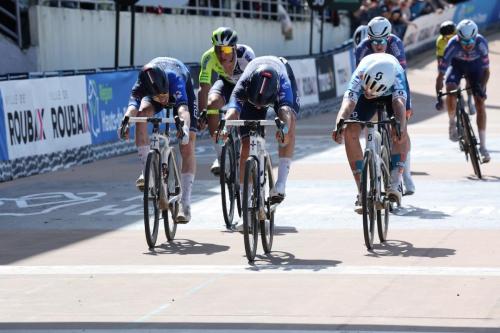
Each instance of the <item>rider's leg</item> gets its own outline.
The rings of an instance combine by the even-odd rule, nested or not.
[[[456,127],[456,121],[455,117],[456,109],[456,96],[451,95],[447,95],[446,98],[447,109],[449,118],[449,139],[452,141],[458,141],[458,135]],[[447,92],[457,89],[460,84],[460,81],[463,75],[463,73],[458,66],[451,66],[447,73],[445,81],[446,87]]]
[[[477,123],[480,145],[480,151],[483,162],[486,163],[490,161],[490,156],[488,151],[486,147],[486,129],[487,117],[485,105],[485,98],[475,94],[474,98],[477,110],[477,120],[476,118]]]
[[[295,143],[296,123],[296,117],[294,112],[290,110],[289,111],[290,121],[288,132],[288,141],[286,145],[279,144],[279,160],[277,182],[276,180],[275,188],[276,192],[282,195],[284,198],[287,179],[294,152]]]
[[[357,124],[348,124],[344,132],[344,138],[346,154],[348,159],[349,164],[353,174],[353,176],[357,186],[358,194],[360,191],[360,184],[361,174],[363,167],[363,154],[361,146],[359,139],[362,129],[361,125]]]
[[[411,142],[408,131],[407,132],[407,145],[406,149],[407,151],[405,165],[404,169],[403,176],[404,185],[406,190],[406,194],[409,195],[413,194],[415,191],[415,187],[411,174],[411,163],[410,156],[411,146]],[[411,110],[407,110],[407,122],[411,116]]]
[[[146,123],[136,123],[135,126],[136,126],[135,141],[138,152],[138,156],[141,164],[141,173],[136,181],[136,185],[139,190],[142,191],[144,186],[144,177],[143,175],[149,150],[150,150],[148,132]],[[137,117],[152,117],[155,112],[154,106],[150,103],[144,100],[140,102],[139,111],[135,112]],[[131,105],[130,104],[127,114],[129,111],[134,112],[132,109],[136,107]]]
[[[472,115],[476,114],[476,109],[474,101],[473,94],[471,90],[467,90],[467,101],[469,110],[469,114]],[[468,78],[466,78],[466,87],[471,87],[471,84]]]
[[[218,126],[220,117],[219,114],[219,110],[225,105],[224,99],[222,95],[216,91],[211,91],[208,96],[207,113],[207,119],[209,132],[211,137],[213,137],[216,130]],[[212,140],[214,149],[216,153],[217,161],[217,166],[220,159],[222,148],[219,144]]]

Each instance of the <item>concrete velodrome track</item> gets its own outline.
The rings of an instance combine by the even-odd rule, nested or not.
[[[207,171],[214,157],[209,141],[200,141],[197,149],[198,171],[193,194],[192,222],[178,227],[176,240],[168,244],[161,230],[158,247],[149,251],[144,238],[141,195],[133,186],[138,173],[137,156],[133,154],[0,184],[0,331],[111,331],[143,332],[169,329],[190,332],[206,330],[296,331],[337,331],[500,332],[500,94],[500,33],[490,36],[491,77],[488,87],[488,141],[492,162],[482,165],[485,180],[478,180],[456,144],[447,139],[447,114],[434,111],[434,83],[436,64],[431,52],[420,55],[410,64],[409,76],[415,112],[410,128],[413,145],[412,170],[417,189],[415,195],[404,197],[403,208],[392,217],[387,244],[377,244],[374,251],[368,253],[363,242],[361,217],[353,212],[355,188],[346,160],[344,147],[333,143],[330,138],[335,112],[299,121],[296,155],[289,178],[286,199],[276,213],[277,234],[272,254],[259,255],[254,266],[249,266],[244,255],[243,237],[240,233],[224,231],[218,181]],[[270,150],[276,151],[274,142],[270,142]]]

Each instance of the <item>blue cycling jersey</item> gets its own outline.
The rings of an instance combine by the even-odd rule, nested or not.
[[[482,35],[478,34],[475,41],[474,47],[470,50],[466,50],[462,47],[458,36],[455,36],[449,40],[442,58],[439,64],[438,68],[441,73],[445,73],[447,69],[453,61],[457,62],[461,65],[470,68],[470,70],[484,69],[489,67],[488,46],[488,42]],[[476,68],[479,64],[479,68]]]
[[[392,87],[385,92],[382,96],[388,96],[392,95],[392,99],[401,98],[406,102],[407,96],[406,92],[408,88],[404,69],[402,67],[394,56],[386,53],[374,53],[363,58],[354,72],[351,77],[348,88],[343,97],[357,103],[360,96],[364,94],[364,89],[362,83],[363,77],[366,70],[372,64],[382,61],[390,61],[394,65],[395,71],[395,79]]]
[[[173,106],[177,108],[181,105],[188,105],[188,95],[186,90],[187,80],[190,80],[190,74],[188,68],[180,61],[174,58],[166,57],[157,57],[150,61],[146,66],[157,66],[163,70],[168,77],[169,85],[169,106]],[[132,97],[139,100],[146,96],[144,90],[140,81],[137,81],[132,89]]]

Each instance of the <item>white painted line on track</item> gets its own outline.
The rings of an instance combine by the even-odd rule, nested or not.
[[[164,275],[175,274],[212,274],[223,275],[258,274],[310,274],[333,275],[382,275],[435,276],[455,276],[500,277],[500,267],[452,267],[410,266],[343,266],[311,265],[257,265],[253,266],[243,265],[93,265],[57,266],[16,266],[0,266],[0,276],[21,275],[25,276],[36,275],[116,275],[139,274],[160,274]]]
[[[310,333],[322,333],[327,332],[334,333],[408,333],[409,331],[362,330],[350,330],[346,329],[342,330],[333,330],[329,329],[326,331],[323,329],[318,330],[312,329],[288,329],[282,328],[274,330],[272,329],[237,329],[238,324],[230,324],[233,326],[225,326],[223,324],[221,329],[208,329],[204,328],[200,329],[182,329],[170,328],[132,329],[123,328],[97,329],[57,329],[56,333],[83,333],[81,332],[94,333],[121,332],[134,333],[176,332],[177,333],[197,333],[201,332],[208,333],[219,333],[222,331],[237,333],[249,333],[247,332],[270,333],[282,332],[289,333],[301,333],[305,332]],[[31,330],[25,329],[6,330],[0,329],[0,332],[31,333],[53,333],[55,330],[35,329]],[[463,331],[429,331],[425,330],[423,331],[415,330],[414,332],[437,333],[454,333],[465,332]],[[168,326],[168,323],[164,323],[164,326]]]

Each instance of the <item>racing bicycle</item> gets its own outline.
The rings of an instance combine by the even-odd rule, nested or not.
[[[342,132],[345,124],[354,123],[365,125],[368,131],[364,153],[363,162],[363,167],[361,175],[361,201],[363,221],[363,232],[365,244],[369,251],[373,248],[375,225],[375,218],[377,222],[378,236],[381,243],[386,242],[389,223],[390,212],[392,209],[392,199],[388,194],[391,184],[389,158],[391,153],[390,148],[390,140],[387,125],[391,125],[395,129],[398,136],[400,136],[399,124],[393,116],[389,119],[385,119],[377,121],[364,121],[349,119],[347,120],[341,119],[337,125],[337,130],[338,136]]]
[[[277,126],[280,131],[282,142],[284,138],[283,128],[285,124],[277,117],[273,120],[221,120],[219,124],[219,128],[216,140],[218,141],[218,137],[221,130],[227,126],[239,127],[244,126],[248,127],[249,133],[250,147],[249,156],[245,162],[243,185],[242,204],[243,228],[245,251],[249,263],[253,262],[255,258],[258,240],[258,234],[260,230],[263,249],[266,254],[271,253],[273,242],[275,225],[274,222],[274,216],[278,203],[271,203],[270,191],[274,185],[274,179],[272,171],[272,162],[270,156],[265,147],[264,126]]]
[[[150,150],[147,156],[146,164],[144,172],[144,195],[143,200],[145,232],[147,244],[152,249],[156,244],[158,234],[160,215],[163,220],[166,237],[168,241],[174,240],[177,228],[176,219],[178,213],[180,200],[182,195],[180,178],[180,174],[176,163],[175,152],[174,148],[170,146],[169,124],[174,124],[178,132],[184,135],[182,130],[183,122],[177,115],[173,119],[169,118],[167,112],[167,118],[145,117],[128,117],[128,122],[135,123],[144,122],[153,124],[152,136],[150,140]],[[164,133],[160,132],[160,124],[166,124],[166,129]],[[171,220],[168,219],[170,214]]]
[[[461,92],[471,89],[470,87],[463,89],[459,87],[459,88],[445,93],[441,92],[438,93],[438,100],[444,96],[451,95],[456,97],[456,112],[455,112],[457,132],[458,133],[460,150],[465,153],[466,160],[470,160],[475,174],[480,179],[482,179],[482,175],[480,165],[482,163],[479,152],[479,144],[474,132],[469,115],[465,110],[466,105]]]

